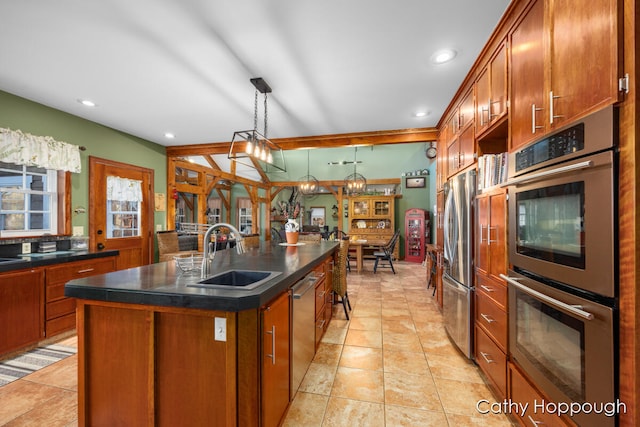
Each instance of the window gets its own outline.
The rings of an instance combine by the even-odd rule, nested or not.
[[[238,198],[237,201],[238,219],[239,231],[244,234],[252,234],[252,205],[250,199],[246,198]]]
[[[58,175],[57,171],[37,167],[33,167],[0,162],[0,233],[3,237],[22,236],[37,236],[45,234],[58,234],[58,229]]]
[[[207,201],[207,222],[210,224],[215,224],[221,222],[221,198],[209,198]]]

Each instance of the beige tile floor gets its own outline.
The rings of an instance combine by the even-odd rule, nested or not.
[[[348,322],[341,305],[334,305],[334,317],[284,421],[285,426],[496,426],[511,426],[505,416],[479,414],[474,406],[479,399],[495,400],[475,366],[456,351],[443,330],[441,314],[430,291],[425,288],[425,269],[418,264],[396,263],[396,276],[386,269],[373,274],[370,265],[365,264],[365,272],[348,274],[348,291],[352,307]],[[77,426],[77,356],[71,356],[19,380],[0,388],[0,426]],[[60,342],[65,345],[77,345],[76,337],[72,337]]]

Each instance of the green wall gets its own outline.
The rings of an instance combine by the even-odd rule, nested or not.
[[[0,91],[0,126],[41,136],[50,136],[57,140],[80,146],[86,147],[86,151],[81,151],[82,173],[72,175],[72,209],[81,206],[88,210],[86,214],[72,214],[72,226],[84,226],[85,235],[88,234],[89,203],[88,158],[92,156],[149,168],[154,170],[154,191],[158,193],[166,193],[166,156],[164,147],[156,144],[43,105]],[[166,212],[154,212],[154,224],[160,224],[164,230],[166,224]]]

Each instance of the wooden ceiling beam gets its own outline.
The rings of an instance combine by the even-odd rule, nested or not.
[[[365,132],[301,137],[270,139],[284,150],[316,148],[335,148],[347,146],[377,145],[424,142],[436,141],[438,136],[438,128],[415,128],[409,129]],[[229,154],[230,142],[209,143],[166,147],[166,155],[171,157],[224,154]]]

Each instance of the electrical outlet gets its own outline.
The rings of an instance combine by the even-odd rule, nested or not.
[[[72,233],[73,236],[83,236],[84,234],[84,226],[73,226]]]
[[[23,254],[27,254],[31,253],[31,243],[27,242],[28,243],[22,243],[22,252]]]
[[[162,231],[162,224],[156,224],[156,231]]]
[[[225,341],[227,340],[226,335],[226,318],[215,317],[215,335],[214,339],[217,341]]]

